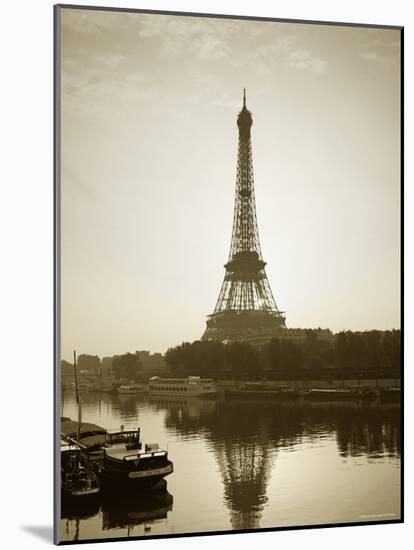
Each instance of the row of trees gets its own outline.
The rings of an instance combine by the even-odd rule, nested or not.
[[[388,331],[344,332],[338,333],[332,341],[321,340],[314,331],[309,330],[301,344],[285,340],[274,339],[259,349],[247,343],[237,342],[229,344],[213,341],[186,343],[168,350],[165,357],[167,365],[175,376],[198,375],[208,377],[219,378],[227,375],[242,378],[273,377],[282,379],[312,377],[331,374],[333,376],[355,376],[394,377],[399,375],[401,360],[401,334],[399,330]],[[139,354],[126,353],[112,358],[112,372],[115,377],[136,380],[143,376],[143,366]],[[98,376],[101,371],[101,362],[98,356],[83,354],[78,356],[78,373],[87,372]],[[62,360],[62,374],[73,374],[73,365]]]
[[[122,355],[116,356],[113,357],[112,366],[112,371],[116,378],[124,378],[130,380],[137,380],[141,377],[142,365],[139,356],[136,354],[127,353]]]
[[[260,364],[261,359],[259,351],[248,344],[242,343],[223,344],[217,341],[196,341],[192,343],[184,343],[181,345],[167,350],[165,358],[168,366],[171,368],[174,375],[179,376],[197,375],[216,378],[222,377],[224,372],[236,372],[240,375],[244,376],[248,376],[257,371]]]
[[[166,354],[166,362],[176,376],[198,375],[216,378],[226,375],[243,378],[275,377],[282,379],[310,377],[318,377],[322,375],[345,376],[395,377],[399,375],[401,359],[401,335],[399,330],[385,332],[369,331],[360,333],[342,332],[336,335],[332,342],[318,339],[314,331],[309,331],[302,343],[294,343],[290,341],[274,339],[259,349],[247,343],[237,342],[228,344],[212,341],[186,343],[168,350]]]
[[[137,380],[143,375],[142,370],[142,364],[138,354],[126,353],[126,354],[115,356],[111,359],[111,368],[113,375],[117,378],[123,378],[131,380]],[[101,376],[102,368],[103,364],[98,356],[86,354],[80,354],[77,359],[77,364],[78,376],[86,373],[94,377]],[[72,364],[64,360],[61,362],[62,375],[68,375],[72,376],[74,372]]]
[[[368,369],[381,371],[388,370],[399,370],[401,362],[401,332],[397,330],[383,332],[377,331],[371,331],[360,333],[346,332],[342,332],[337,335],[335,342],[336,362],[339,368],[346,370],[352,369],[359,370],[364,370]]]

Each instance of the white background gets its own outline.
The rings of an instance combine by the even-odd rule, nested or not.
[[[52,247],[53,242],[52,193],[52,104],[53,1],[48,0],[2,2],[0,40],[1,140],[0,260],[1,384],[0,400],[1,406],[1,488],[0,539],[3,548],[23,548],[51,544],[52,506],[52,350],[53,346]],[[411,398],[413,349],[412,282],[414,277],[411,238],[413,223],[412,159],[413,81],[414,19],[410,1],[326,0],[291,0],[277,3],[263,0],[232,2],[228,1],[196,0],[97,2],[90,0],[89,4],[129,7],[335,21],[405,25],[406,163],[405,193],[406,283],[406,426],[406,524],[212,537],[117,543],[110,548],[144,544],[146,548],[167,548],[226,546],[233,548],[247,548],[254,544],[267,548],[280,547],[318,549],[372,546],[376,549],[395,547],[406,548],[414,534],[412,523],[413,500],[412,443],[409,433],[413,417],[413,407]]]

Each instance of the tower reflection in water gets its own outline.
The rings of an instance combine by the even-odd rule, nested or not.
[[[277,467],[277,454],[280,449],[293,450],[304,441],[330,436],[335,437],[339,455],[343,457],[354,457],[364,455],[372,459],[384,457],[400,457],[400,410],[398,406],[386,406],[375,403],[334,402],[330,403],[288,402],[265,402],[221,400],[212,402],[196,399],[157,401],[153,405],[158,409],[166,408],[166,428],[177,432],[187,437],[202,433],[216,458],[224,487],[224,499],[230,514],[232,528],[238,530],[259,528],[262,514],[268,500],[267,487],[271,471]]]

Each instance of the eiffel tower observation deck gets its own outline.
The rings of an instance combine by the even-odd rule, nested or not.
[[[262,256],[258,232],[254,188],[251,137],[252,115],[246,106],[246,93],[244,89],[243,100],[243,107],[238,115],[237,122],[239,133],[236,188],[232,236],[229,257],[225,267],[225,276],[214,311],[208,318],[207,327],[201,340],[219,340],[224,342],[239,341],[249,341],[253,344],[260,344],[273,338],[285,328],[285,317],[276,305],[265,270],[266,263]]]

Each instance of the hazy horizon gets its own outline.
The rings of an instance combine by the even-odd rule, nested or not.
[[[400,32],[396,30],[142,14],[62,8],[62,207],[61,212],[62,242],[62,357],[70,361],[74,350],[101,356],[144,350],[163,352],[169,347],[200,338],[217,299],[230,246],[237,157],[237,115],[242,105],[242,89],[247,88],[247,105],[253,115],[252,142],[259,235],[268,278],[279,309],[286,312],[288,328],[329,328],[333,331],[400,329]]]

